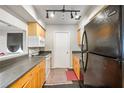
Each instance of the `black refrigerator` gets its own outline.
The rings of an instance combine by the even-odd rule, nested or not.
[[[124,35],[123,26],[123,15],[124,9],[123,11],[123,6],[118,6],[110,5],[112,6],[107,6],[98,13],[84,28],[84,32],[82,38],[82,46],[81,51],[82,56],[80,72],[80,86],[83,87],[122,87],[122,70],[123,52],[123,39]]]

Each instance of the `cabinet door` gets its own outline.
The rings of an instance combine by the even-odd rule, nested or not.
[[[37,24],[35,22],[32,22],[28,23],[28,36],[37,36]]]
[[[30,74],[30,71],[28,72],[15,82],[8,87],[13,88],[22,88],[27,81],[29,80],[31,72]]]
[[[45,32],[42,28],[41,31],[41,37],[45,38]]]
[[[35,72],[35,88],[38,88],[38,67],[36,67]]]
[[[77,40],[79,47],[81,44],[81,34],[80,29],[78,29],[77,34]]]
[[[76,57],[74,55],[74,71],[76,74]]]
[[[73,62],[74,60],[73,64],[73,68],[76,75],[79,80],[80,78],[80,65],[79,61],[80,61],[79,57],[75,56],[74,57]]]
[[[24,75],[18,80],[9,86],[11,88],[39,88],[40,86],[40,89],[43,85],[45,81],[45,61],[42,62],[34,67],[31,71],[28,72]]]
[[[26,84],[22,87],[25,88],[31,88],[31,78],[30,80],[26,82]]]
[[[35,72],[33,68],[31,71],[31,88],[35,88]]]
[[[42,73],[41,69],[41,65],[39,63],[38,70],[38,88],[41,88],[41,80],[42,74],[40,73]]]
[[[44,30],[38,23],[34,22],[30,22],[29,24],[28,22],[28,36],[34,36],[43,37],[44,39],[45,35],[45,31]]]
[[[79,58],[77,61],[76,72],[77,78],[80,79],[80,69]]]
[[[46,77],[45,68],[46,70],[45,65],[45,61],[44,59],[41,63],[41,77],[42,75],[41,80],[41,86],[42,88],[45,81],[45,75]]]

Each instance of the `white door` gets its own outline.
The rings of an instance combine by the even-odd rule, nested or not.
[[[70,66],[70,34],[67,32],[56,32],[54,38],[54,61],[53,59],[54,63],[53,61],[54,68],[69,68]]]

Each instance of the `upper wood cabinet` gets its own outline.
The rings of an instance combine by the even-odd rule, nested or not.
[[[77,31],[77,42],[80,47],[81,44],[81,30],[79,28]]]
[[[28,22],[28,36],[34,36],[45,37],[45,31],[44,30],[38,23],[34,22],[30,22],[29,24]]]
[[[28,29],[29,43],[29,47],[45,47],[45,31],[38,23],[34,22],[30,22],[29,24],[28,22]]]

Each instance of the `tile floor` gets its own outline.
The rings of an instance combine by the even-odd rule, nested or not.
[[[79,87],[76,82],[76,86],[72,86],[75,84],[73,81],[67,81],[66,72],[67,69],[51,69],[51,71],[46,82],[44,86],[47,87],[51,86],[53,89],[54,87],[57,88],[70,87]]]

